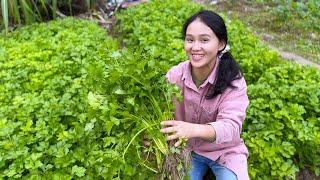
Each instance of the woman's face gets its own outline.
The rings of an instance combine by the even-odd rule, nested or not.
[[[193,68],[204,69],[205,69],[209,68],[211,71],[213,67],[214,67],[218,52],[219,51],[223,50],[225,43],[219,41],[219,40],[212,30],[205,24],[204,24],[201,20],[197,19],[188,25],[186,32],[184,47]]]

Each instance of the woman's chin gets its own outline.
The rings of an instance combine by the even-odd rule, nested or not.
[[[203,62],[201,61],[196,61],[192,60],[190,61],[192,66],[192,67],[199,68],[203,66]]]

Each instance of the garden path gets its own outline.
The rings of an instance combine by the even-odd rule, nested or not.
[[[318,64],[307,59],[292,52],[289,52],[281,50],[274,46],[270,44],[268,44],[270,48],[276,50],[280,55],[283,59],[295,62],[302,65],[306,65],[313,66],[319,69],[320,69],[320,64]]]

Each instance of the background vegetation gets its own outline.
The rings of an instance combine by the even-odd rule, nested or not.
[[[320,1],[316,0],[303,1],[285,0],[272,0],[250,1],[238,0],[240,1],[228,0],[226,1],[222,1],[215,6],[210,6],[216,10],[216,11],[225,13],[232,17],[240,20],[248,26],[262,39],[263,39],[272,45],[281,49],[282,50],[296,53],[313,62],[320,63],[320,6]]]
[[[37,178],[70,179],[74,178],[113,179],[150,179],[162,173],[163,154],[167,148],[163,138],[159,132],[159,121],[168,118],[173,107],[170,102],[177,90],[166,84],[163,76],[171,66],[178,64],[186,58],[182,48],[181,29],[183,21],[190,15],[204,7],[186,0],[161,1],[157,0],[117,13],[117,39],[113,39],[106,35],[104,30],[92,22],[68,18],[47,23],[28,25],[0,37],[0,178]],[[248,84],[248,94],[251,101],[244,127],[243,137],[250,153],[249,162],[251,179],[294,179],[298,170],[307,169],[319,176],[320,170],[320,133],[319,129],[320,115],[320,74],[318,70],[293,64],[284,63],[275,52],[269,49],[239,21],[230,19],[223,15],[227,23],[232,53],[240,63]],[[120,48],[118,44],[125,46]]]
[[[75,15],[88,11],[92,8],[96,7],[98,3],[98,0],[38,0],[1,0],[1,9],[0,14],[2,17],[1,21],[1,25],[5,27],[6,31],[8,31],[9,27],[21,26],[23,24],[30,24],[36,22],[41,22],[57,18],[58,16]]]

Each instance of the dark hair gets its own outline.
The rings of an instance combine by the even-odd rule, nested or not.
[[[224,92],[224,90],[230,87],[234,88],[231,82],[242,77],[239,64],[234,60],[230,52],[226,52],[221,56],[217,71],[218,71],[216,78],[213,85],[209,89],[206,96],[207,99],[211,99],[220,94]],[[212,30],[219,40],[223,42],[228,43],[227,31],[226,26],[223,19],[219,15],[212,11],[206,10],[202,10],[190,17],[185,23],[183,27],[183,38],[185,39],[187,28],[192,22],[198,19],[208,26]],[[222,51],[218,51],[218,55],[221,54]]]

